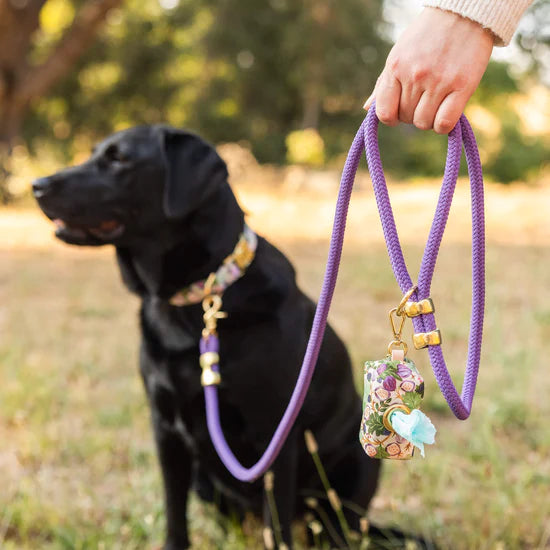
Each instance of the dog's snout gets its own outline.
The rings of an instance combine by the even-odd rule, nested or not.
[[[32,182],[32,188],[35,198],[39,198],[44,196],[50,192],[52,188],[52,182],[51,178],[47,177],[43,177],[37,179]]]

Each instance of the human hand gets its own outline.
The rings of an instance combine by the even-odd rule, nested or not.
[[[420,129],[432,129],[441,134],[449,133],[455,126],[469,99],[477,87],[487,67],[493,46],[493,34],[477,23],[453,13],[435,8],[425,8],[418,18],[414,20],[400,37],[388,55],[385,67],[378,79],[374,90],[363,107],[367,110],[376,97],[376,113],[382,123],[393,126],[400,122],[411,123]]]

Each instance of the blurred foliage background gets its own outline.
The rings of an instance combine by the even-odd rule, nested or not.
[[[259,162],[340,165],[361,115],[361,102],[370,92],[391,46],[382,0],[271,0],[264,2],[241,0],[0,0],[0,144],[4,197],[9,184],[13,153],[25,156],[47,153],[63,164],[87,154],[92,143],[115,130],[137,124],[163,122],[194,129],[213,142],[246,142]],[[478,135],[487,177],[502,183],[539,177],[550,156],[550,95],[549,88],[550,0],[538,0],[526,16],[516,40],[524,55],[520,65],[493,61],[468,108]],[[441,172],[445,140],[429,132],[417,133],[412,127],[402,126],[381,132],[386,165],[396,175],[434,176]]]

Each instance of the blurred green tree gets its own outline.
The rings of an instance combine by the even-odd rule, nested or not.
[[[254,0],[222,0],[210,3],[216,16],[204,40],[208,58],[216,62],[222,61],[232,70],[227,74],[214,76],[198,101],[195,120],[199,127],[208,128],[214,139],[245,139],[251,142],[254,152],[260,161],[279,162],[285,158],[285,136],[294,129],[317,128],[328,145],[327,155],[342,151],[347,145],[349,128],[356,126],[361,116],[361,100],[369,94],[384,63],[389,47],[378,31],[382,18],[380,0],[273,0],[259,3]],[[220,96],[234,105],[233,112],[220,110],[218,104]]]
[[[529,53],[531,70],[538,73],[541,78],[548,85],[550,85],[550,0],[536,0],[524,17],[516,38],[517,42],[522,50]]]
[[[293,130],[307,127],[318,128],[330,144],[327,155],[342,151],[348,136],[344,129],[354,125],[361,115],[360,102],[372,88],[390,46],[376,33],[381,17],[381,2],[377,0],[272,0],[258,3],[252,0],[127,0],[124,8],[113,12],[104,33],[80,60],[75,70],[34,108],[25,126],[24,136],[31,145],[36,139],[49,137],[67,145],[76,135],[88,134],[92,140],[114,129],[133,124],[161,122],[192,127],[214,142],[248,140],[260,161],[285,162],[285,136]]]
[[[315,129],[323,141],[324,159],[339,163],[362,116],[361,101],[369,94],[386,59],[390,44],[382,37],[382,0],[187,0],[124,0],[89,0],[0,0],[0,149],[19,134],[32,153],[41,143],[50,143],[68,159],[108,133],[131,125],[163,122],[192,128],[214,142],[246,140],[261,162],[286,162],[285,138],[295,130]],[[478,103],[503,121],[504,130],[498,140],[480,133],[480,144],[488,150],[486,166],[495,178],[505,173],[516,179],[528,173],[549,150],[540,138],[525,140],[509,98],[519,91],[505,64],[491,64],[471,105]],[[396,128],[380,130],[381,147],[388,170],[403,176],[441,175],[447,139],[430,132],[419,132],[404,124]],[[498,156],[506,154],[506,136],[516,149],[508,161],[515,165],[508,170],[497,170]],[[529,147],[527,156],[520,152]]]
[[[55,43],[49,44],[38,54],[34,47],[35,37],[41,26],[40,16],[47,3],[47,0],[0,0],[0,199],[6,200],[7,192],[3,183],[6,168],[5,163],[13,141],[19,134],[23,120],[32,102],[43,96],[62,78],[66,75],[89,46],[110,9],[120,4],[122,0],[91,0],[75,2],[73,9],[78,9],[71,22],[58,37]],[[56,4],[57,12],[50,15],[62,20],[67,13],[67,5],[60,4],[57,0],[50,0],[51,5]]]

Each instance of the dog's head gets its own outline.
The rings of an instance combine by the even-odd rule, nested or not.
[[[113,134],[93,148],[91,157],[86,162],[33,182],[33,193],[43,212],[57,224],[56,236],[67,243],[79,245],[100,245],[104,244],[129,245],[146,235],[150,236],[170,222],[180,222],[192,213],[228,179],[226,166],[213,147],[194,134],[164,126],[140,126]]]

